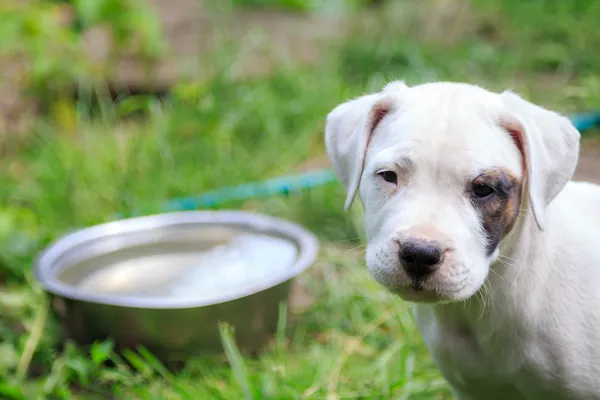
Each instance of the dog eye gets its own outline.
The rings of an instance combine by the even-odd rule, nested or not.
[[[380,176],[387,182],[396,184],[397,182],[397,175],[395,172],[391,171],[382,171],[377,174]]]
[[[490,195],[494,192],[494,190],[491,186],[484,184],[475,184],[473,187],[473,193],[478,197],[482,198],[486,197]]]

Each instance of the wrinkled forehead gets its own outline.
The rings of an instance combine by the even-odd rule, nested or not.
[[[486,104],[447,101],[435,104],[406,104],[379,124],[373,135],[367,157],[367,163],[374,162],[378,164],[395,163],[411,165],[415,167],[422,165],[461,175],[472,175],[491,168],[502,168],[510,171],[519,178],[522,174],[521,156],[517,147],[508,133],[498,123],[499,110]]]

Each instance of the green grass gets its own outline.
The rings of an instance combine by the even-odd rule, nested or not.
[[[93,110],[86,99],[39,119],[28,139],[3,138],[5,153],[0,162],[0,398],[41,398],[242,399],[350,398],[451,399],[451,394],[427,355],[410,316],[409,306],[384,291],[370,278],[363,265],[359,213],[343,213],[343,190],[337,183],[296,195],[225,204],[221,208],[247,208],[297,221],[315,232],[322,239],[323,251],[318,263],[301,278],[316,301],[306,312],[287,315],[287,327],[280,329],[272,344],[257,359],[240,355],[226,328],[222,328],[227,354],[207,359],[191,359],[179,372],[169,372],[145,350],[117,355],[109,342],[98,343],[85,350],[60,340],[59,322],[51,312],[45,321],[44,295],[31,278],[30,266],[38,250],[68,230],[109,220],[115,213],[141,209],[154,213],[165,200],[291,172],[299,163],[323,153],[322,134],[326,112],[344,99],[376,89],[391,79],[402,78],[413,84],[433,80],[470,81],[496,90],[511,86],[538,102],[566,112],[600,109],[600,56],[597,52],[600,37],[596,20],[600,7],[594,0],[565,2],[472,0],[473,19],[439,22],[409,1],[398,2],[377,13],[353,17],[353,30],[342,40],[330,46],[328,56],[313,67],[279,69],[269,77],[239,81],[229,75],[230,50],[217,50],[212,67],[220,73],[204,81],[184,82],[162,101],[139,95],[119,104],[103,101]],[[131,114],[140,109],[146,114],[143,118]],[[115,366],[104,366],[109,359]]]

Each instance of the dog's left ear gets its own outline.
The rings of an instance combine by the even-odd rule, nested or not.
[[[510,91],[505,91],[500,96],[508,112],[501,116],[500,123],[511,135],[522,155],[527,188],[530,206],[539,229],[543,230],[545,220],[544,215],[547,207],[573,176],[578,159],[580,134],[566,117],[533,104]]]
[[[363,171],[368,146],[374,131],[384,118],[399,107],[401,94],[409,88],[402,81],[395,81],[385,86],[381,92],[362,96],[338,105],[328,114],[325,131],[325,141],[327,153],[333,169],[340,181],[346,186],[347,194],[345,205],[346,210],[351,206],[358,191]]]

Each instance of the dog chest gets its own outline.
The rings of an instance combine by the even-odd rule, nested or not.
[[[546,335],[517,336],[514,331],[507,329],[484,334],[459,323],[440,323],[434,316],[429,306],[419,305],[415,308],[415,320],[431,356],[442,374],[455,390],[462,395],[461,399],[567,400],[600,399],[600,386],[596,382],[594,368],[584,368],[588,373],[580,374],[582,369],[573,364],[565,343],[557,343]],[[579,357],[579,367],[585,361]]]

